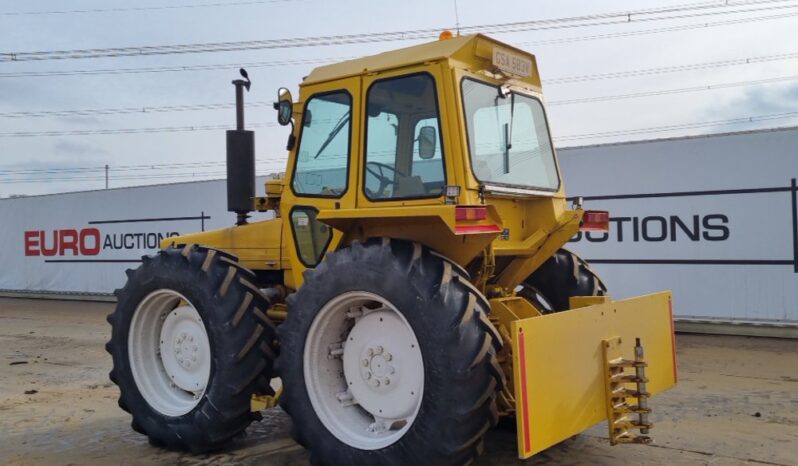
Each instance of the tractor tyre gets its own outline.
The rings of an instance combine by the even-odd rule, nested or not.
[[[275,342],[276,329],[265,315],[270,303],[251,282],[254,275],[238,263],[235,257],[219,251],[192,245],[159,251],[156,256],[144,256],[142,265],[137,270],[127,270],[128,280],[125,286],[115,292],[119,302],[107,319],[112,327],[112,337],[105,347],[114,360],[110,378],[120,389],[119,406],[132,415],[132,429],[149,437],[151,445],[196,452],[207,452],[223,447],[244,430],[258,415],[249,411],[252,394],[273,394],[270,384],[276,351]]]
[[[529,301],[544,313],[557,312],[569,309],[569,298],[576,296],[603,296],[607,294],[607,289],[599,277],[589,266],[586,262],[575,254],[565,249],[560,249],[531,275],[526,279],[518,293]]]
[[[485,433],[497,423],[496,392],[504,386],[504,376],[496,358],[502,340],[488,318],[489,303],[469,282],[460,267],[417,243],[382,238],[359,243],[329,254],[314,270],[306,270],[304,285],[288,299],[288,317],[278,330],[282,349],[276,365],[285,388],[279,404],[293,419],[292,437],[309,450],[312,465],[409,465],[414,464],[461,465],[473,461],[482,451]]]

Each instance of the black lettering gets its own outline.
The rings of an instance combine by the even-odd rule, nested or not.
[[[670,216],[670,240],[675,243],[676,239],[677,225],[687,236],[692,241],[699,241],[700,237],[699,216],[694,214],[693,219],[693,223],[692,230],[677,216]]]
[[[633,241],[637,243],[640,239],[639,234],[639,218],[637,217],[633,217],[632,219],[633,231]]]
[[[623,222],[631,222],[631,217],[618,217],[616,218],[610,218],[609,221],[612,222],[616,222],[616,226],[613,228],[617,233],[617,241],[622,243],[623,239]]]
[[[608,232],[602,232],[598,233],[602,236],[596,238],[593,237],[593,234],[598,232],[591,231],[587,231],[585,234],[586,239],[591,242],[606,242],[609,237],[609,236]]]
[[[667,221],[664,217],[656,216],[642,218],[642,235],[644,240],[649,241],[656,242],[665,240],[668,235],[667,228]],[[659,223],[659,234],[656,236],[653,235],[649,226],[653,222]]]
[[[111,239],[111,235],[106,235],[103,244],[103,249],[113,249],[113,243]]]
[[[727,225],[729,221],[728,216],[721,214],[713,214],[704,216],[702,223],[705,230],[703,233],[703,238],[708,241],[724,241],[728,239],[730,235],[730,230]],[[719,222],[712,223],[713,220],[717,220]]]
[[[123,242],[123,247],[126,249],[133,249],[134,247],[134,243],[133,241],[134,235],[130,234],[125,234],[122,236]],[[128,239],[130,239],[130,242],[128,242]]]
[[[568,241],[573,243],[580,242],[582,238],[582,233],[583,232],[579,231]]]

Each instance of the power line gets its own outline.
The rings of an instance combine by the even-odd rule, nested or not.
[[[109,13],[165,10],[169,10],[193,8],[242,6],[289,2],[294,0],[249,0],[251,1],[221,2],[177,5],[167,6],[133,7],[106,8],[71,10],[33,11],[11,12],[0,12],[0,16],[26,16],[49,15],[79,14],[92,13]]]
[[[542,82],[547,85],[554,85],[602,79],[611,79],[722,67],[752,64],[794,59],[798,59],[798,52],[783,54],[670,66],[591,75],[581,75],[547,79]],[[202,104],[90,109],[12,112],[0,113],[0,118],[60,117],[67,116],[84,116],[124,114],[175,112],[205,110],[230,109],[235,105],[230,103],[214,103],[212,104]],[[608,96],[602,96],[553,101],[547,102],[550,106],[574,104],[679,93],[701,91],[798,79],[798,75],[782,77],[700,86]],[[252,107],[270,107],[273,103],[265,101],[253,101],[246,104]],[[0,133],[0,137],[23,137],[36,134],[23,133],[25,136],[9,136],[16,133]]]
[[[120,57],[238,51],[262,49],[275,49],[421,39],[435,37],[442,28],[403,31],[289,38],[210,43],[83,49],[22,52],[7,52],[0,55],[0,62]],[[739,2],[687,4],[679,6],[655,8],[569,17],[462,27],[462,32],[504,33],[513,32],[599,26],[616,24],[681,19],[715,15],[740,14],[769,10],[798,8],[798,4],[771,4],[782,3],[788,0],[748,0]],[[714,9],[718,11],[694,11]]]
[[[552,138],[556,141],[569,141],[657,133],[688,129],[734,125],[798,117],[798,111],[729,119],[657,126],[630,129],[568,135]],[[195,177],[211,174],[225,175],[221,172],[196,172],[165,173],[115,176],[114,180],[137,179]],[[72,181],[103,180],[104,176],[85,176],[80,175],[69,177],[48,177],[3,179],[4,183],[40,182],[57,181]],[[206,163],[193,164],[197,168],[207,168],[224,162],[204,162]],[[54,168],[49,170],[53,171],[80,170],[88,170],[92,167],[79,167],[77,168]],[[258,164],[268,160],[274,160],[270,163],[284,163],[285,158],[259,160]],[[30,176],[35,173],[26,173],[26,170],[17,170],[15,176],[23,175]],[[164,164],[160,166],[179,166],[183,168],[191,164]],[[149,165],[132,165],[121,167],[138,168],[145,168]],[[105,167],[93,167],[97,172]],[[113,171],[122,171],[117,169]],[[37,170],[28,170],[33,172]]]
[[[230,129],[230,124],[223,124],[221,125],[202,125],[171,127],[128,128],[84,130],[44,131],[22,132],[12,132],[0,133],[0,138],[7,137],[40,137],[63,136],[105,135],[124,134],[160,133],[165,132],[181,132],[204,131]],[[277,126],[277,123],[268,122],[266,123],[256,123],[246,125],[251,128],[268,127]]]
[[[741,24],[752,22],[774,20],[794,17],[798,16],[798,12],[792,12],[775,15],[758,16],[711,22],[706,22],[660,28],[651,28],[632,31],[626,31],[603,34],[566,37],[535,41],[521,42],[514,44],[520,46],[537,46],[556,45],[576,42],[601,40],[622,37],[627,37],[698,29]]]
[[[548,79],[543,81],[546,85],[556,85],[599,80],[632,77],[677,72],[699,70],[713,68],[761,63],[784,60],[789,60],[798,58],[798,52],[764,56],[734,59],[672,66],[651,68],[616,72],[602,73],[586,75],[579,75]]]
[[[701,122],[647,127],[631,129],[569,135],[552,138],[556,141],[564,141],[590,139],[643,134],[666,132],[678,130],[741,124],[789,118],[798,116],[798,112],[787,112],[783,113],[773,114],[730,119]]]
[[[109,179],[113,181],[126,180],[166,179],[167,178],[188,178],[225,177],[227,172],[191,172],[189,173],[163,174],[142,175],[132,176],[116,176]],[[56,182],[74,182],[103,181],[105,176],[96,176],[94,177],[74,177],[52,178],[39,178],[19,179],[3,180],[3,183],[33,183]]]
[[[589,103],[656,96],[694,92],[706,91],[722,89],[745,86],[752,86],[794,80],[798,80],[798,75],[790,76],[726,83],[661,90],[616,95],[600,96],[582,98],[548,101],[547,106],[554,106]]]
[[[306,65],[312,65],[336,62],[358,58],[354,56],[343,56],[339,57],[267,61],[240,63],[205,64],[199,65],[181,65],[158,67],[109,68],[76,70],[56,70],[5,72],[0,72],[0,78],[20,78],[66,76],[80,76],[134,74],[197,71],[209,71],[239,67],[252,68]],[[572,42],[601,40],[605,39],[697,29],[740,24],[744,23],[788,18],[798,16],[798,12],[775,15],[741,18],[733,20],[676,26],[672,27],[621,32],[597,35],[577,36],[538,41],[517,43],[518,46],[531,45],[535,46],[546,45],[553,45]]]
[[[208,161],[204,162],[153,164],[125,165],[110,166],[110,170],[115,173],[119,172],[157,170],[165,171],[172,170],[190,168],[209,168],[225,166],[226,161]],[[94,166],[90,167],[58,167],[35,169],[6,169],[0,168],[0,176],[39,175],[72,173],[77,174],[96,172],[105,170],[105,166]],[[287,158],[282,157],[278,158],[271,158],[259,159],[255,162],[260,165],[277,162],[284,162]]]
[[[192,71],[206,71],[222,69],[232,69],[240,67],[250,68],[287,66],[311,64],[318,64],[348,60],[356,57],[332,57],[331,58],[303,59],[260,62],[215,64],[154,67],[113,68],[81,70],[64,70],[30,71],[10,72],[0,73],[0,78],[37,77],[51,76],[100,75],[135,74]]]
[[[156,113],[210,110],[214,110],[235,108],[235,103],[218,103],[214,104],[199,104],[187,105],[140,107],[110,108],[69,110],[39,111],[8,112],[4,113],[0,113],[0,118],[20,118],[43,117],[87,116],[125,114]],[[271,107],[273,102],[259,101],[247,102],[247,107]]]

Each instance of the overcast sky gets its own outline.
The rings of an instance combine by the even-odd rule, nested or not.
[[[798,1],[759,1],[724,9],[744,12],[699,16],[695,13],[722,12],[723,8],[676,12],[680,19],[641,21],[634,14],[629,22],[611,25],[491,34],[499,39],[536,54],[548,102],[738,83],[748,84],[703,91],[549,106],[551,128],[560,147],[577,145],[797,125],[798,115],[779,117],[783,113],[798,112]],[[20,171],[110,166],[110,187],[218,177],[224,170],[224,130],[121,134],[11,136],[17,133],[234,125],[234,111],[230,108],[183,111],[19,117],[18,112],[164,107],[232,103],[237,64],[355,57],[424,42],[420,39],[345,45],[169,55],[8,62],[0,55],[0,197],[103,188],[103,171]],[[454,1],[308,0],[279,1],[213,0],[126,1],[116,0],[0,0],[0,54],[24,52],[203,43],[452,28],[456,22]],[[462,27],[694,4],[726,4],[683,0],[525,1],[493,2],[458,0],[457,9]],[[297,97],[297,83],[316,65],[292,63],[248,68],[253,84],[249,102],[273,101],[278,87],[287,86]],[[259,175],[281,170],[284,164],[286,127],[258,128],[256,146]],[[785,56],[752,63],[606,79],[594,78],[566,84],[555,82],[561,78],[775,56]],[[55,75],[51,72],[206,65],[231,64],[227,69],[148,73]],[[573,138],[580,135],[697,123],[706,125],[663,131]],[[248,107],[248,123],[272,123],[276,117],[271,107]],[[770,115],[778,118],[731,125],[710,122]],[[168,169],[158,166],[166,163],[191,164]],[[53,12],[95,9],[127,11]],[[586,36],[610,36],[576,41],[571,39]],[[47,180],[77,177],[90,179],[62,181]],[[729,4],[745,4],[751,0],[731,0]],[[46,14],[13,14],[22,12],[51,12]],[[124,166],[157,165],[147,169]],[[41,76],[17,76],[40,72]],[[153,9],[165,5],[182,7]]]

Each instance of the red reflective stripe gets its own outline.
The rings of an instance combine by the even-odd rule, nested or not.
[[[472,234],[487,233],[498,233],[502,231],[497,225],[493,224],[489,224],[485,225],[455,225],[455,233],[458,235]]]
[[[527,382],[525,356],[525,343],[523,331],[519,329],[518,337],[520,370],[521,382],[522,417],[524,436],[524,449],[525,453],[531,451],[531,441],[529,423],[528,398],[527,393]]]
[[[673,314],[672,302],[672,298],[669,297],[669,306],[670,324],[672,344],[672,356],[673,370],[673,374],[674,384],[678,381],[677,369],[676,360],[676,348],[674,327]]]

